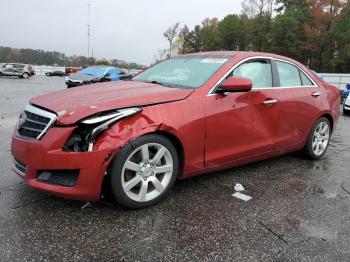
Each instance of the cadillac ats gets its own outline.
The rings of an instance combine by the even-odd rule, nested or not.
[[[232,167],[300,150],[306,157],[317,160],[325,154],[332,134],[338,122],[340,97],[338,90],[320,79],[308,68],[294,60],[274,54],[247,52],[209,52],[177,56],[157,64],[126,81],[100,83],[61,91],[34,98],[29,102],[20,116],[12,138],[13,170],[32,187],[63,197],[87,201],[96,201],[104,194],[110,194],[118,204],[128,208],[142,208],[155,204],[164,197],[174,184],[176,180]]]

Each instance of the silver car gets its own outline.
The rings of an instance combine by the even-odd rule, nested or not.
[[[350,95],[348,95],[348,96],[343,104],[343,113],[347,115],[350,115]]]
[[[5,64],[1,64],[0,67],[0,76],[16,76],[22,78],[27,78],[32,75],[34,74],[34,72],[33,68],[29,65],[17,63],[7,63]]]

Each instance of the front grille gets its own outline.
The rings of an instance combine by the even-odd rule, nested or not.
[[[14,168],[18,171],[24,175],[26,174],[27,168],[25,164],[14,158],[13,160],[14,162]]]
[[[56,119],[56,115],[38,108],[28,105],[20,117],[17,126],[17,134],[21,137],[28,139],[40,139],[47,131],[52,125]]]

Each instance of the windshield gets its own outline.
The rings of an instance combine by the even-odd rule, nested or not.
[[[90,67],[86,68],[80,71],[80,73],[87,74],[87,75],[100,76],[100,77],[104,76],[106,71],[109,68],[99,67]]]
[[[188,88],[197,88],[201,86],[221,67],[232,57],[213,56],[197,57],[188,57],[180,57],[166,60],[154,66],[134,77],[133,80],[145,82],[151,82],[171,87]]]

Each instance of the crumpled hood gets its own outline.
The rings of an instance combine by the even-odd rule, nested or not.
[[[50,93],[46,95],[36,97],[30,100],[30,104],[45,108],[58,114],[58,124],[62,125],[73,124],[85,117],[101,112],[116,109],[162,103],[181,100],[189,96],[194,91],[190,89],[182,89],[165,87],[160,85],[153,84],[134,81],[119,81],[115,82],[109,82],[77,87],[56,92]]]

